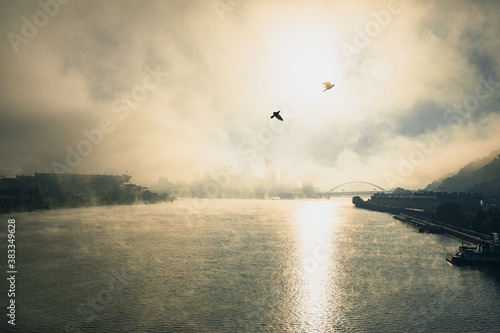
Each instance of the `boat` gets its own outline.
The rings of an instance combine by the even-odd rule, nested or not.
[[[446,256],[446,260],[450,265],[463,266],[500,266],[500,243],[498,237],[498,233],[493,233],[493,241],[489,240],[484,240],[476,246],[460,246],[458,250],[455,254],[449,254]]]

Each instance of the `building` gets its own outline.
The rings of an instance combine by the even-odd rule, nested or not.
[[[38,189],[32,180],[22,180],[15,178],[2,178],[0,181],[0,205],[10,205],[14,204],[18,202],[25,202],[33,199],[37,197],[39,193]]]
[[[313,182],[313,176],[311,175],[303,175],[302,180],[302,193],[307,197],[315,197],[315,192]]]
[[[462,206],[463,210],[466,212],[476,212],[482,205],[483,195],[478,193],[469,193],[457,192],[453,193],[441,192],[433,192],[421,191],[423,192],[418,192],[395,194],[387,194],[383,193],[373,194],[369,202],[377,205],[426,210],[434,210],[441,204],[447,202],[457,203]]]
[[[92,195],[120,187],[121,185],[130,182],[131,176],[127,175],[109,175],[68,174],[40,173],[35,173],[35,176],[18,176],[15,178],[27,178],[34,177],[35,184],[39,189],[39,195],[46,197],[51,197],[71,194],[72,195]]]
[[[94,195],[115,189],[119,189],[122,185],[129,182],[132,176],[127,175],[102,175],[72,174],[37,173],[33,176],[29,175],[16,175],[15,178],[4,178],[0,179],[0,203],[13,203],[19,201],[28,201],[37,197],[58,197],[70,195]]]

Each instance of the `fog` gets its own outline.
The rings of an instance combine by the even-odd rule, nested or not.
[[[44,1],[0,2],[0,68],[2,75],[0,79],[0,175],[61,172],[130,174],[136,184],[155,184],[159,177],[192,181],[193,175],[222,170],[235,173],[248,168],[258,177],[265,176],[264,158],[275,158],[279,166],[288,170],[290,179],[299,185],[305,176],[313,180],[314,186],[326,191],[339,183],[357,180],[378,184],[383,187],[421,188],[500,147],[499,88],[500,4],[494,1],[228,1]],[[334,82],[335,87],[323,93],[322,81]],[[269,117],[280,109],[284,122]]]

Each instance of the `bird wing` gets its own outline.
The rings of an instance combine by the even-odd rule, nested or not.
[[[329,86],[331,86],[331,83],[329,82],[323,82],[322,84],[328,87]]]
[[[278,114],[274,115],[276,116],[276,118],[282,121],[283,121],[283,118]]]

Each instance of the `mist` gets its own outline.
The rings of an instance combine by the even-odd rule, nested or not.
[[[194,176],[212,172],[250,170],[259,178],[265,175],[265,158],[276,159],[283,170],[288,170],[290,180],[300,185],[305,176],[323,191],[348,181],[366,181],[385,187],[420,188],[499,148],[500,132],[499,22],[500,4],[494,1],[185,1],[50,1],[0,2],[0,28],[2,35],[0,54],[0,140],[1,175],[53,172],[130,174],[137,184],[156,184],[159,177],[191,181]],[[323,93],[322,81],[334,82],[335,87]],[[280,109],[284,122],[269,117]]]

